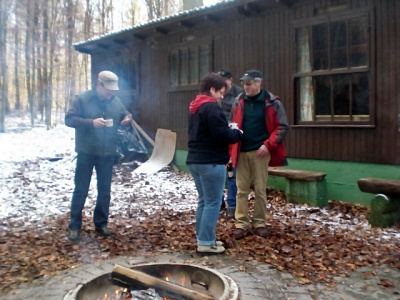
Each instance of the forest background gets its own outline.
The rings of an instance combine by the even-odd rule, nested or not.
[[[64,114],[68,109],[74,95],[90,88],[91,84],[90,56],[74,51],[74,44],[108,33],[131,27],[186,10],[215,3],[222,0],[39,0],[0,0],[0,133],[6,132],[5,123],[6,114],[13,110],[20,111],[29,111],[31,125],[33,126],[37,118],[45,122],[48,129],[63,120]]]

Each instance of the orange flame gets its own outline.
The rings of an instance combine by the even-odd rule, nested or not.
[[[184,286],[185,284],[185,279],[186,279],[184,275],[182,275],[181,280],[181,286]]]

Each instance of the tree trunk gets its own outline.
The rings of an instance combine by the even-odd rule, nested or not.
[[[50,104],[49,110],[50,112],[49,118],[50,122],[49,121],[49,126],[53,125],[54,121],[52,121],[53,117],[57,122],[57,112],[55,117],[52,115],[53,111],[54,98],[53,97],[53,84],[54,64],[57,60],[56,53],[55,54],[59,29],[57,25],[58,23],[58,13],[60,9],[60,0],[52,0],[52,4],[50,12],[50,29],[49,33],[50,37],[49,54],[49,72],[48,79],[49,77],[48,92],[48,97]],[[56,97],[56,109],[58,106],[58,97]],[[54,75],[58,77],[58,74]]]
[[[84,39],[87,40],[92,36],[92,29],[93,21],[92,23],[93,17],[93,12],[94,10],[90,0],[86,0],[86,8],[84,20]],[[84,71],[84,85],[85,89],[89,89],[91,80],[89,79],[90,75],[90,70],[88,69],[89,63],[89,57],[88,55],[84,55],[83,61]]]
[[[66,31],[67,36],[66,41],[67,41],[65,50],[66,54],[66,80],[65,103],[65,112],[67,112],[71,103],[72,102],[75,88],[74,72],[73,55],[73,40],[75,29],[75,20],[76,8],[79,0],[67,0],[65,1],[67,24],[67,33]]]
[[[49,77],[49,70],[48,63],[49,57],[48,52],[49,52],[48,48],[49,32],[50,31],[49,24],[49,9],[50,1],[45,1],[42,6],[43,22],[43,27],[42,42],[43,46],[42,55],[42,81],[40,81],[43,99],[42,98],[43,104],[42,110],[43,109],[45,113],[45,122],[47,129],[51,128],[51,99],[49,91],[51,87],[51,77]]]
[[[6,111],[8,104],[8,87],[7,64],[6,58],[7,48],[7,41],[8,17],[11,5],[11,1],[0,0],[0,70],[1,68],[0,77],[0,132],[5,132],[5,117]]]
[[[19,110],[22,108],[21,104],[20,93],[19,72],[19,66],[20,62],[19,58],[20,54],[19,43],[19,19],[18,4],[18,0],[15,3],[15,7],[14,11],[15,17],[15,34],[14,36],[15,40],[14,42],[15,46],[14,67],[15,97],[16,97],[15,102],[15,110]]]
[[[194,8],[203,6],[203,0],[183,0],[183,10],[187,10],[194,9]]]
[[[33,118],[32,120],[33,112],[33,94],[31,70],[32,60],[31,62],[32,56],[32,52],[31,54],[32,46],[33,24],[32,20],[33,12],[33,2],[29,0],[26,0],[24,4],[26,8],[26,24],[25,47],[25,65],[26,87],[28,100],[28,104],[30,112],[31,118],[31,123],[33,126]]]
[[[34,126],[34,122],[36,114],[35,106],[36,104],[34,101],[35,87],[37,91],[38,85],[36,79],[36,72],[37,74],[36,65],[36,58],[39,57],[39,54],[37,55],[36,51],[38,47],[37,42],[39,34],[38,32],[40,11],[39,9],[39,5],[38,1],[31,1],[27,0],[27,4],[28,14],[32,17],[33,21],[28,28],[32,28],[31,35],[29,40],[30,48],[30,53],[28,52],[29,57],[26,63],[31,62],[27,66],[27,71],[31,79],[30,82],[30,93],[29,98],[30,108],[31,122],[31,126]],[[33,4],[33,7],[29,5]],[[33,13],[29,12],[32,11]],[[28,49],[25,50],[28,51]]]

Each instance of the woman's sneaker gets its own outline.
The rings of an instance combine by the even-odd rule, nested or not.
[[[223,246],[211,245],[213,246],[198,246],[196,251],[203,255],[208,255],[219,254],[224,253],[225,249]]]

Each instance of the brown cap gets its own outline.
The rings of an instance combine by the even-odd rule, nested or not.
[[[103,83],[104,87],[108,90],[116,91],[119,90],[118,83],[118,79],[117,75],[112,72],[108,71],[103,71],[98,74],[98,81],[102,83]]]

